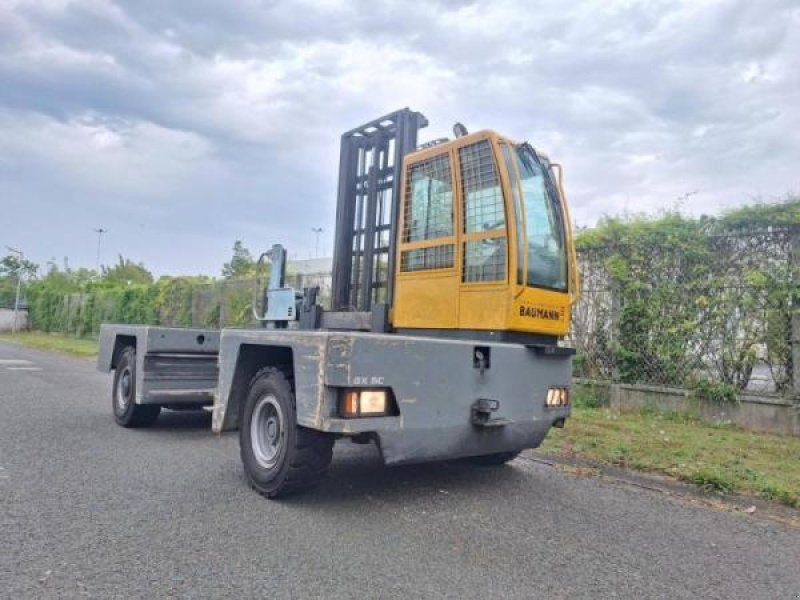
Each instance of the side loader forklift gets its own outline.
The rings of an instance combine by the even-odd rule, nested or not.
[[[272,264],[266,291],[254,293],[253,310],[262,328],[209,330],[128,325],[102,325],[98,369],[113,372],[112,405],[115,421],[124,428],[152,425],[162,408],[181,409],[213,406],[212,428],[215,433],[238,429],[243,468],[253,488],[269,499],[315,486],[331,462],[333,442],[346,438],[358,443],[376,442],[386,465],[468,457],[483,465],[500,465],[514,458],[522,449],[538,447],[551,427],[562,427],[570,413],[571,358],[575,351],[558,342],[570,329],[570,308],[579,293],[576,259],[560,166],[529,144],[516,142],[489,130],[470,133],[457,123],[454,139],[439,139],[418,146],[417,133],[429,123],[421,113],[403,108],[342,135],[332,290],[329,310],[319,305],[317,288],[295,290],[284,285],[286,251],[278,244],[258,260]]]

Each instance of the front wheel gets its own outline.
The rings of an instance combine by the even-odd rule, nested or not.
[[[136,352],[134,347],[128,346],[121,353],[116,367],[112,391],[112,408],[115,421],[124,428],[146,427],[153,424],[159,415],[161,409],[160,405],[139,405],[135,404],[136,390]]]
[[[240,422],[240,451],[245,473],[252,487],[265,497],[272,498],[315,487],[323,477],[332,458],[333,437],[323,433],[298,426],[296,422],[296,412],[292,388],[284,373],[279,369],[268,367],[259,371],[251,382]]]

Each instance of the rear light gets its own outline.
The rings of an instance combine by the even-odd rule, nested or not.
[[[565,387],[552,387],[548,389],[545,401],[545,406],[549,408],[564,407],[569,405],[569,389]]]
[[[347,418],[372,417],[392,415],[397,415],[397,410],[390,391],[385,389],[344,389],[340,395],[340,413],[342,417]]]

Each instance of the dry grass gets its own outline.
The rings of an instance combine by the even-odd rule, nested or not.
[[[9,333],[0,333],[0,340],[15,343],[42,350],[54,351],[79,357],[93,357],[97,355],[98,349],[97,340],[93,339],[78,338],[56,334],[51,334],[33,331],[27,332]]]

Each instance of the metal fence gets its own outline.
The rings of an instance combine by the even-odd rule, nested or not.
[[[195,327],[210,327],[215,328],[235,326],[249,326],[255,324],[251,307],[253,288],[253,282],[248,280],[240,281],[222,281],[204,285],[193,286],[188,300],[190,308],[190,317],[191,325]]]
[[[164,285],[158,284],[125,288],[100,288],[83,292],[63,294],[58,291],[34,294],[31,324],[34,328],[49,332],[56,331],[78,336],[96,335],[102,323],[124,323],[157,325],[173,327],[189,327],[212,328],[257,326],[259,322],[253,315],[252,300],[255,286],[263,290],[264,280],[223,280],[206,283],[198,283],[187,279],[175,278]],[[299,291],[305,287],[320,286],[318,301],[325,306],[329,306],[331,289],[329,273],[307,273],[287,275],[286,284]]]
[[[231,281],[224,280],[206,284],[192,286],[188,299],[190,320],[192,327],[240,327],[255,326],[259,322],[253,317],[252,302],[254,286],[263,287],[264,281],[245,280]],[[305,287],[320,286],[319,302],[324,306],[329,306],[331,289],[329,273],[313,273],[311,274],[287,274],[285,285],[293,288],[299,292]],[[179,325],[167,319],[162,319],[162,325]]]
[[[583,286],[581,298],[574,308],[571,342],[577,348],[574,375],[590,380],[683,387],[712,386],[737,392],[745,390],[788,395],[794,393],[792,356],[798,349],[796,305],[800,228],[771,228],[761,231],[712,233],[689,240],[665,239],[650,245],[617,243],[583,248],[579,253]]]
[[[800,361],[800,226],[767,228],[759,231],[701,232],[693,236],[656,237],[654,241],[617,242],[591,246],[583,244],[578,252],[583,286],[580,300],[573,309],[573,326],[568,342],[577,348],[573,375],[584,380],[689,388],[704,386],[714,392],[738,393],[743,391],[796,396],[800,393],[800,374],[792,367]],[[32,313],[34,327],[83,335],[96,332],[101,322],[112,321],[200,327],[243,327],[256,325],[251,306],[253,280],[223,281],[204,284],[173,285],[165,292],[141,297],[136,305],[127,306],[124,292],[107,297],[99,293],[69,295]],[[286,284],[300,290],[307,286],[320,285],[320,301],[328,308],[331,294],[330,273],[288,275]]]

